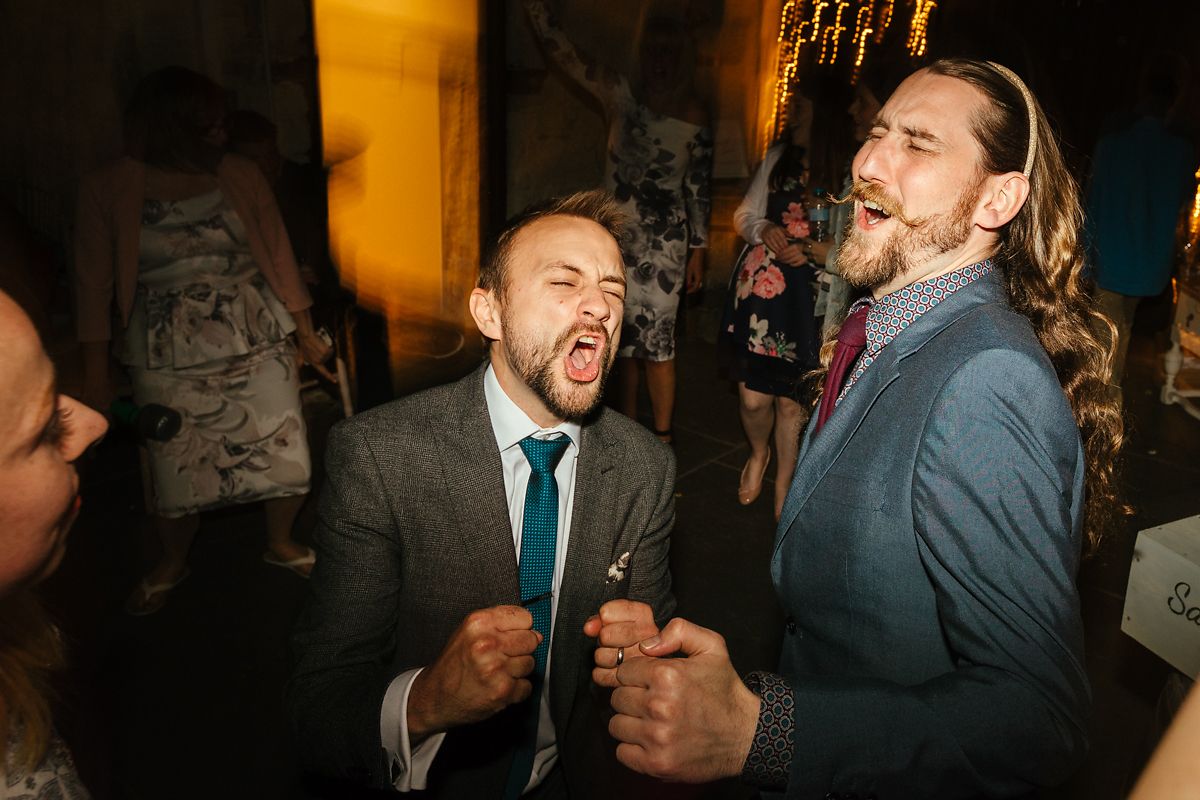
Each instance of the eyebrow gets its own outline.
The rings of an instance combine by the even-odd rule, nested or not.
[[[600,278],[601,283],[609,282],[619,284],[622,288],[626,288],[627,282],[623,270],[612,275],[607,275]],[[579,268],[571,264],[564,262],[556,262],[549,265],[549,269],[561,269],[569,271],[582,277],[584,272]]]
[[[908,137],[928,142],[937,145],[943,145],[944,141],[928,130],[909,126],[901,126],[900,130]],[[891,127],[880,117],[876,117],[872,123],[872,128],[881,128],[885,130],[891,130]]]

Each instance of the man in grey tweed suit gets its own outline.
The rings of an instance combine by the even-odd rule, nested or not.
[[[528,796],[576,798],[606,794],[620,772],[604,729],[604,700],[589,679],[595,645],[584,633],[585,622],[606,602],[629,597],[647,605],[616,625],[648,635],[673,610],[667,555],[673,516],[674,460],[671,451],[633,421],[597,405],[617,348],[626,276],[618,243],[620,216],[607,193],[587,191],[527,213],[502,232],[470,299],[471,314],[490,345],[490,362],[463,379],[366,412],[335,426],[327,450],[327,481],[321,496],[311,597],[293,636],[297,659],[288,700],[303,761],[311,771],[383,789],[422,790],[435,797],[489,798],[522,792]],[[518,555],[529,465],[519,444],[527,436],[568,442],[553,474],[559,489],[551,631],[532,630],[533,617],[520,603]],[[551,637],[544,690],[531,697],[535,647],[545,635]],[[526,736],[533,766],[518,766],[522,724],[538,717],[536,737]]]

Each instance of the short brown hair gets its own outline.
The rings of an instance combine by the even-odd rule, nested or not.
[[[508,221],[481,265],[477,286],[502,298],[505,293],[508,263],[513,243],[519,231],[537,220],[552,216],[571,216],[591,220],[603,228],[621,245],[628,218],[611,193],[603,190],[595,189],[575,193],[564,197],[553,198],[530,206]]]

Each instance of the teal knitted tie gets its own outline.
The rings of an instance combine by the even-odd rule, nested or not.
[[[509,800],[518,797],[530,778],[535,751],[541,694],[550,642],[551,622],[551,596],[558,525],[558,488],[553,472],[570,442],[568,437],[544,440],[529,437],[518,443],[532,468],[525,495],[519,568],[521,602],[533,616],[533,628],[544,636],[534,653],[535,665],[530,678],[533,688],[519,743],[509,775],[505,795]]]

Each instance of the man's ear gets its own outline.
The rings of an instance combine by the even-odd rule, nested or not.
[[[983,201],[978,213],[976,222],[986,229],[993,230],[1000,228],[1014,218],[1026,202],[1029,192],[1028,178],[1018,171],[990,176],[985,180]]]
[[[493,291],[480,288],[474,288],[469,298],[469,310],[478,328],[485,338],[495,341],[501,340],[503,331],[501,323],[500,305]]]

